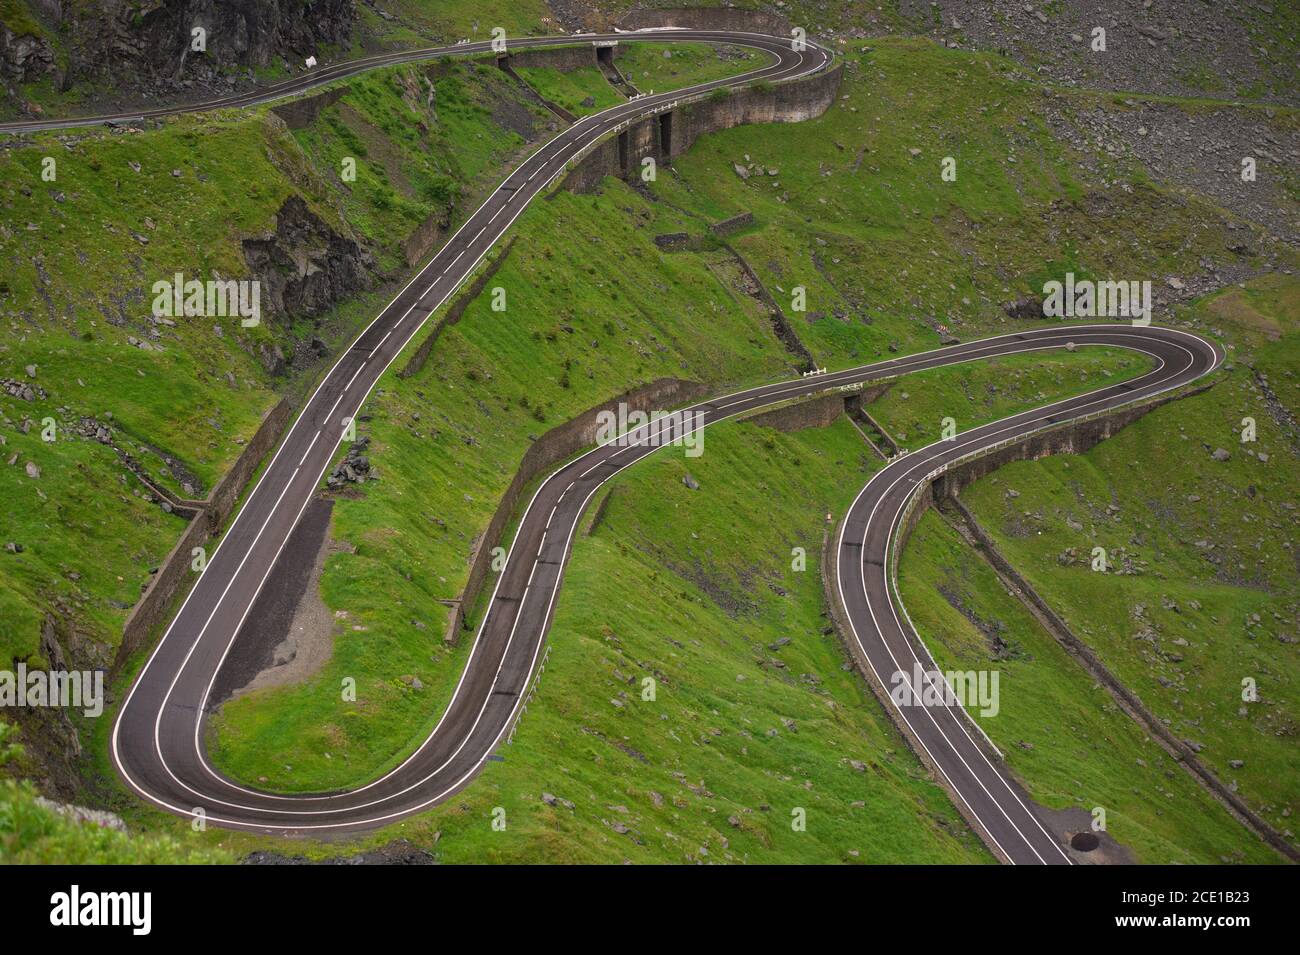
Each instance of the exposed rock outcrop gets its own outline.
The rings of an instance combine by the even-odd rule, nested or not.
[[[64,17],[72,33],[72,67],[75,73],[111,78],[134,78],[140,75],[207,81],[229,66],[265,66],[277,56],[308,57],[324,44],[347,45],[357,15],[354,0],[229,0],[145,0],[139,4],[123,0],[106,0],[94,18]],[[204,52],[191,50],[191,32],[196,26],[206,31]]]
[[[350,45],[357,16],[355,0],[103,0],[93,5],[42,3],[38,13],[65,36],[68,66],[65,88],[77,80],[129,81],[129,88],[140,93],[179,87],[222,89],[232,86],[231,68],[265,67],[280,56],[297,63],[327,46],[345,48]],[[47,44],[33,46],[19,38],[25,69],[53,69],[54,61]],[[193,29],[204,29],[203,51],[193,49]]]
[[[243,243],[244,256],[254,278],[261,282],[263,312],[281,316],[313,316],[328,309],[354,292],[370,286],[373,256],[354,240],[338,233],[308,208],[301,196],[289,196],[278,212],[275,232],[264,237],[246,239]]]
[[[22,83],[31,82],[55,71],[55,62],[52,47],[44,37],[15,30],[0,22],[0,78],[7,82]]]

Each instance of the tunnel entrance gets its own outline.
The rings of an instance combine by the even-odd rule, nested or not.
[[[613,65],[614,57],[614,46],[610,45],[606,46],[596,46],[596,58],[598,64],[604,64]]]
[[[662,161],[666,164],[670,161],[672,154],[672,125],[673,113],[670,111],[659,115],[659,137]]]

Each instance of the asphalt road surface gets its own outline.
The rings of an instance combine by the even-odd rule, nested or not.
[[[111,759],[126,783],[145,800],[166,810],[230,828],[290,835],[368,830],[434,806],[470,783],[512,727],[543,647],[573,536],[583,509],[603,483],[659,447],[668,436],[661,420],[568,462],[539,485],[520,523],[451,702],[426,740],[395,768],[367,785],[347,792],[286,796],[257,791],[222,777],[207,761],[202,740],[209,695],[235,636],[342,440],[348,418],[356,415],[376,381],[430,315],[449,297],[526,206],[586,147],[623,124],[693,94],[724,86],[795,77],[826,68],[831,57],[816,45],[795,53],[786,39],[753,34],[676,30],[516,41],[518,47],[616,39],[724,42],[770,51],[776,62],[730,79],[628,102],[579,121],[545,144],[514,170],[340,358],[303,409],[118,710],[111,741]],[[886,570],[893,533],[916,481],[946,462],[1015,436],[1181,386],[1209,372],[1223,359],[1219,348],[1187,331],[1109,324],[1038,329],[739,392],[695,405],[688,420],[697,428],[796,397],[942,365],[1024,352],[1092,345],[1124,346],[1155,356],[1158,368],[1130,381],[1000,421],[901,457],[872,477],[845,518],[839,539],[838,590],[865,659],[886,686],[916,658],[933,667],[895,600]],[[970,815],[1003,857],[1014,862],[1067,862],[1066,854],[1039,822],[1004,766],[974,741],[978,732],[956,706],[900,707],[901,716]],[[271,90],[207,104],[208,108],[262,103],[372,67],[488,49],[485,43],[383,56],[328,68]],[[100,118],[2,126],[0,132],[104,122]]]

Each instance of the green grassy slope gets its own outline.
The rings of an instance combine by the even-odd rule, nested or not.
[[[353,52],[359,54],[363,48],[406,48],[426,46],[431,43],[448,44],[464,39],[478,41],[492,39],[492,29],[499,26],[506,31],[507,41],[512,37],[543,35],[556,32],[557,27],[546,0],[440,0],[437,4],[423,0],[386,0],[382,8],[390,17],[382,17],[368,4],[357,4],[359,29]]]
[[[974,706],[970,712],[1004,753],[1012,770],[1037,801],[1052,808],[1105,809],[1107,832],[1145,863],[1166,864],[1281,861],[1252,833],[1239,823],[1163,750],[1145,734],[1056,642],[1014,596],[1008,594],[990,566],[933,510],[922,518],[903,554],[899,570],[901,598],[941,670],[996,670],[999,674],[999,710],[984,718]]]
[[[577,117],[598,112],[625,101],[624,97],[613,88],[597,67],[593,66],[575,70],[563,71],[548,67],[519,67],[515,72],[545,99],[562,107]]]
[[[441,215],[452,223],[469,213],[471,200],[493,186],[505,163],[525,147],[525,130],[537,136],[554,117],[539,107],[523,101],[507,76],[484,62],[448,59],[434,66],[375,71],[347,81],[348,93],[324,111],[316,123],[294,134],[311,166],[323,173],[334,203],[354,229],[380,251],[382,263],[389,267],[406,267],[401,252],[401,241],[427,217]],[[356,182],[342,182],[340,173],[347,158],[356,159]]]
[[[665,92],[735,75],[739,73],[760,68],[773,60],[768,54],[744,48],[696,43],[626,43],[621,45],[616,65],[625,78],[642,93]]]
[[[1234,260],[1225,250],[1224,213],[1194,197],[1170,194],[1138,169],[1101,159],[1101,175],[1090,173],[1051,132],[1041,85],[1010,62],[991,55],[948,50],[924,41],[899,39],[851,43],[842,51],[846,69],[836,108],[807,123],[744,126],[705,137],[652,186],[660,200],[698,216],[694,230],[743,210],[753,211],[756,225],[732,240],[792,319],[797,333],[820,363],[835,367],[888,354],[891,343],[902,353],[937,346],[946,330],[965,338],[1014,327],[1003,306],[1071,269],[1079,277],[1163,276],[1195,273],[1202,258]],[[794,287],[806,288],[806,312],[792,312]],[[956,181],[941,179],[943,158],[956,160]],[[1110,183],[1121,176],[1132,187],[1118,188]],[[1143,222],[1136,232],[1122,224]]]
[[[539,119],[498,71],[457,63],[427,82],[413,67],[382,71],[353,82],[350,93],[311,128],[293,135],[263,110],[177,118],[141,132],[99,130],[42,136],[0,154],[0,259],[7,264],[0,282],[0,377],[32,385],[36,400],[28,402],[0,391],[0,494],[14,504],[0,513],[0,544],[14,543],[22,552],[0,551],[0,660],[25,659],[36,653],[42,618],[52,610],[97,648],[97,663],[110,659],[126,614],[185,524],[148,501],[143,487],[111,450],[83,433],[82,418],[95,418],[154,479],[183,497],[203,497],[225,473],[278,395],[308,386],[320,365],[299,357],[287,377],[272,375],[263,361],[266,349],[291,354],[313,336],[340,345],[385,302],[382,276],[376,276],[377,291],[357,296],[314,320],[269,314],[265,300],[262,326],[245,330],[233,319],[180,317],[167,324],[151,320],[152,284],[181,270],[187,278],[246,277],[241,240],[274,232],[276,212],[289,195],[300,195],[332,229],[372,245],[380,267],[401,265],[399,242],[425,216],[442,213],[453,223],[524,140],[496,121],[500,109]],[[356,183],[340,180],[340,159],[349,153],[359,160]],[[45,418],[54,420],[55,441],[42,440]],[[436,90],[437,116],[423,97],[428,86]],[[55,161],[53,181],[42,178],[47,156]]]
[[[1088,453],[1013,464],[974,485],[962,495],[1011,560],[1102,659],[1178,737],[1194,742],[1201,758],[1279,830],[1287,830],[1300,776],[1294,737],[1300,706],[1300,661],[1296,654],[1300,589],[1294,545],[1300,487],[1295,428],[1273,414],[1256,373],[1292,392],[1299,367],[1294,285],[1286,295],[1264,288],[1238,297],[1236,316],[1215,299],[1198,312],[1241,343],[1223,380],[1213,390],[1157,410]],[[1114,568],[1104,574],[1089,569],[1094,546],[1105,547]],[[1256,418],[1258,441],[1243,445],[1238,434],[1245,416]],[[1243,681],[1254,680],[1259,700],[1243,700]],[[1276,341],[1251,329],[1262,325],[1284,330]],[[1211,453],[1221,448],[1232,455],[1226,462]]]
[[[234,861],[229,854],[194,841],[170,835],[135,836],[88,822],[77,822],[41,803],[32,783],[0,778],[0,864],[118,865],[220,863]],[[14,729],[0,721],[0,768],[21,755],[21,748],[14,740]]]

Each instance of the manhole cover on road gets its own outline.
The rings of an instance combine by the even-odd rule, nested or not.
[[[1098,836],[1091,832],[1079,832],[1072,836],[1070,843],[1071,847],[1076,850],[1082,852],[1089,852],[1097,849],[1100,845],[1100,840]]]

